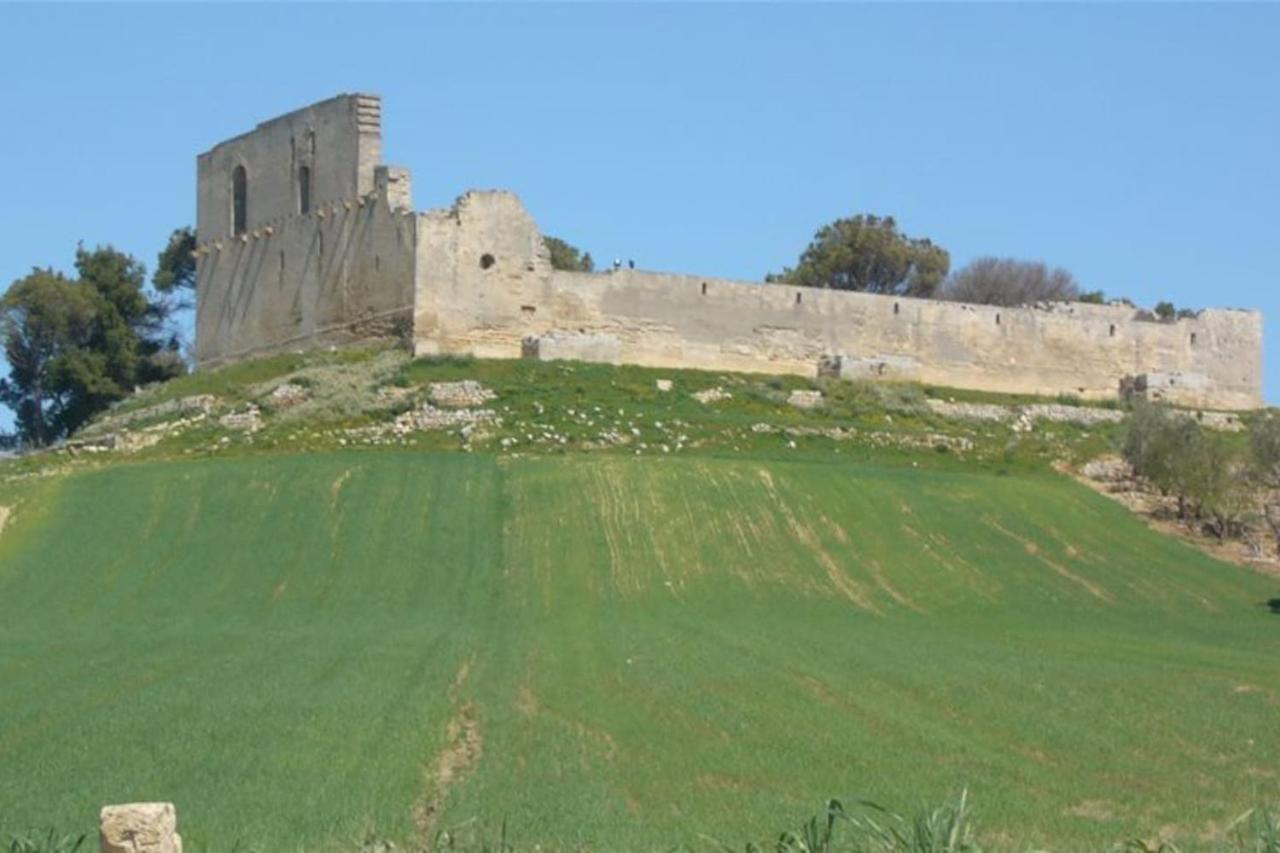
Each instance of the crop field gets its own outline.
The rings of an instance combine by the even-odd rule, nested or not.
[[[664,849],[766,841],[819,809],[827,797],[865,797],[907,810],[969,789],[982,838],[990,845],[1088,849],[1136,835],[1205,840],[1248,806],[1280,796],[1280,619],[1263,606],[1280,582],[1212,559],[1147,529],[1122,508],[1058,475],[867,464],[829,455],[525,456],[381,450],[120,464],[7,486],[0,503],[18,507],[0,531],[0,830],[92,831],[103,803],[173,800],[188,849],[350,849],[375,836],[408,847],[459,826],[506,832],[520,846]]]

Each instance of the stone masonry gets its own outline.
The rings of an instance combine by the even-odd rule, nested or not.
[[[198,242],[197,359],[203,367],[257,353],[397,335],[418,354],[464,353],[483,357],[569,359],[666,367],[902,380],[981,390],[1104,399],[1126,391],[1198,408],[1242,410],[1261,406],[1262,316],[1256,311],[1211,308],[1173,322],[1151,322],[1131,306],[1058,303],[1013,308],[956,303],[625,269],[596,274],[553,270],[538,227],[515,195],[503,191],[467,192],[448,210],[413,212],[410,174],[405,168],[381,165],[381,101],[376,95],[342,95],[262,123],[254,130],[219,144],[198,158]]]

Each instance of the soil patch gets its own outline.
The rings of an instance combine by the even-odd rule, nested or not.
[[[445,747],[428,770],[426,776],[426,792],[414,807],[414,821],[425,850],[432,850],[436,842],[437,822],[451,787],[461,782],[470,772],[483,754],[483,740],[476,705],[467,700],[458,709],[447,725]],[[465,684],[470,671],[470,661],[466,661],[460,669],[449,692],[452,700]]]

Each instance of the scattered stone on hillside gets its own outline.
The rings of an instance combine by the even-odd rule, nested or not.
[[[1097,482],[1108,483],[1124,482],[1132,478],[1132,467],[1119,456],[1111,455],[1104,455],[1089,461],[1081,468],[1081,473],[1086,477]]]
[[[168,437],[182,432],[193,425],[205,421],[207,415],[201,412],[193,416],[173,421],[166,421],[137,429],[114,432],[79,435],[63,443],[59,450],[73,456],[83,453],[122,452],[135,452],[155,445]]]
[[[1218,430],[1232,432],[1237,432],[1245,429],[1245,425],[1237,414],[1227,412],[1205,411],[1198,411],[1188,416],[1194,417],[1203,427]]]
[[[1123,412],[1115,409],[1057,404],[1034,404],[1023,407],[1023,411],[1034,420],[1043,420],[1072,423],[1089,426],[1105,423],[1117,423],[1123,420],[1125,416]]]
[[[772,425],[763,422],[759,422],[751,425],[751,432],[759,434],[771,433],[776,431],[776,428]]]
[[[672,390],[673,386],[673,381],[669,379],[657,379],[655,384],[658,391],[663,392],[668,392]]]
[[[389,385],[380,387],[376,390],[375,396],[379,404],[389,407],[402,403],[411,397],[414,392],[414,388],[406,386]]]
[[[819,407],[823,405],[824,398],[822,391],[812,390],[802,390],[798,389],[790,392],[787,402],[790,406],[805,410],[811,410]]]
[[[428,403],[397,418],[397,422],[404,422],[419,430],[429,430],[446,429],[481,423],[495,423],[498,419],[494,410],[469,408],[455,409],[441,409]]]
[[[793,426],[777,429],[766,424],[757,424],[752,427],[753,432],[780,432],[791,438],[804,437],[820,437],[838,441],[857,441],[876,446],[928,450],[937,450],[940,446],[959,453],[974,450],[975,443],[967,437],[930,433],[917,433],[886,431],[863,431],[853,427],[837,427]]]
[[[130,804],[104,806],[100,813],[100,853],[182,853],[182,841],[176,830],[176,813],[172,803],[134,803]]]
[[[1006,421],[1013,418],[1013,412],[1009,407],[995,404],[967,403],[958,403],[952,400],[941,400],[929,398],[924,401],[931,412],[947,418],[954,418],[989,421]]]
[[[1105,423],[1114,423],[1123,420],[1124,413],[1115,409],[1057,404],[1035,404],[1017,407],[994,404],[956,402],[952,400],[927,399],[925,403],[931,412],[949,418],[1002,422],[1012,421],[1014,431],[1027,432],[1032,430],[1036,420],[1074,423],[1089,426]]]
[[[474,408],[496,398],[495,393],[479,383],[472,380],[463,380],[454,382],[436,382],[429,385],[429,400],[437,406],[451,409]]]
[[[303,386],[292,382],[287,382],[278,386],[265,397],[265,402],[273,408],[278,410],[289,408],[305,401],[308,397],[307,389]]]
[[[695,392],[691,396],[698,402],[705,405],[725,400],[732,399],[732,394],[720,387],[713,388],[705,389]]]
[[[177,415],[209,415],[219,406],[219,399],[213,395],[201,394],[166,401],[131,411],[115,415],[109,414],[97,420],[81,431],[84,436],[117,431],[140,421]]]
[[[429,402],[397,416],[392,422],[345,430],[345,436],[377,444],[385,439],[403,438],[417,431],[456,429],[460,437],[467,443],[488,436],[483,427],[498,426],[503,421],[492,409],[440,409]]]
[[[219,418],[219,424],[226,429],[238,430],[252,433],[261,428],[262,424],[260,410],[256,405],[250,404],[245,411],[228,413]]]

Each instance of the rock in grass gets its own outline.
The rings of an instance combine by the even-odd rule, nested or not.
[[[470,408],[478,406],[495,398],[494,392],[472,379],[453,382],[432,382],[429,387],[429,398],[432,403],[443,408]]]
[[[823,404],[823,395],[821,391],[811,390],[792,390],[788,399],[788,404],[799,409],[810,410],[819,407]]]
[[[176,814],[173,804],[164,802],[155,802],[104,806],[100,813],[100,853],[182,853],[182,841],[176,830]]]
[[[715,387],[694,392],[691,396],[700,403],[707,405],[724,400],[731,399],[732,395],[721,387]]]

